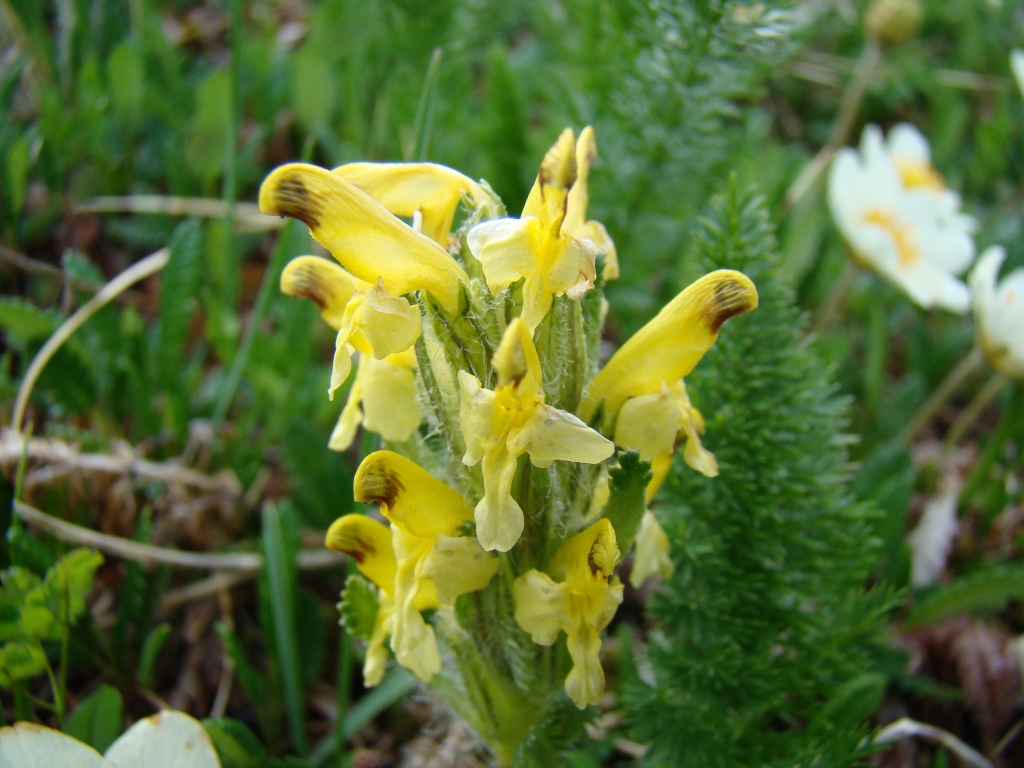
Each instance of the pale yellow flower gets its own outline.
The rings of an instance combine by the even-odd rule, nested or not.
[[[634,563],[629,576],[630,583],[635,587],[639,587],[650,577],[656,575],[662,579],[668,579],[674,572],[674,565],[669,554],[669,541],[665,532],[653,514],[648,509],[644,513],[635,541]]]
[[[1024,269],[1017,269],[996,284],[1000,268],[1006,256],[1005,248],[994,246],[987,249],[980,257],[970,276],[970,284],[973,295],[977,342],[991,365],[998,371],[1016,379],[1024,380]]]
[[[646,492],[647,502],[651,499],[671,469],[672,459],[677,443],[681,441],[684,445],[684,459],[689,466],[710,478],[718,475],[718,466],[714,456],[701,445],[700,436],[704,431],[704,420],[698,410],[692,406],[684,383],[682,379],[670,385],[663,382],[661,392],[629,398],[623,405],[616,420],[614,438],[615,443],[623,448],[638,450],[641,459],[652,461],[652,477]]]
[[[423,420],[416,393],[415,376],[416,356],[412,349],[379,360],[371,355],[362,355],[346,403],[328,443],[332,450],[343,451],[350,447],[360,425],[389,441],[403,442],[409,439]]]
[[[391,646],[399,663],[410,669],[425,683],[441,669],[434,629],[425,622],[420,612],[424,601],[450,606],[458,596],[484,588],[498,569],[498,559],[485,552],[475,538],[459,535],[472,518],[472,509],[459,493],[407,458],[390,451],[378,451],[365,458],[354,477],[354,496],[357,501],[379,504],[381,512],[392,524],[392,545],[397,566],[394,578],[394,611]]]
[[[354,559],[361,573],[378,588],[378,607],[371,635],[368,641],[363,671],[365,686],[370,687],[378,685],[383,678],[387,665],[388,655],[385,643],[392,633],[395,604],[394,599],[394,590],[397,565],[392,542],[392,531],[385,525],[362,514],[348,514],[333,522],[327,534],[325,543],[328,548],[347,555]],[[425,592],[419,598],[418,611],[439,607],[435,596]]]
[[[583,129],[576,143],[577,178],[569,191],[565,217],[562,227],[562,232],[580,240],[590,240],[595,246],[598,254],[603,255],[605,260],[602,276],[606,281],[619,278],[619,263],[615,245],[602,223],[586,219],[589,203],[589,179],[590,171],[597,156],[596,137],[592,127],[588,126]],[[538,190],[540,185],[535,183],[533,190]]]
[[[491,197],[477,182],[450,168],[432,163],[380,163],[358,162],[336,167],[332,172],[359,188],[394,215],[413,219],[419,217],[422,233],[444,247],[448,248],[453,220],[459,204],[466,198],[476,208],[490,201]]]
[[[322,316],[331,327],[338,331],[334,360],[328,394],[333,399],[334,392],[345,382],[351,370],[351,356],[353,348],[365,354],[381,359],[409,350],[421,334],[421,313],[403,297],[393,296],[384,289],[382,281],[371,285],[349,274],[337,264],[314,256],[301,256],[290,261],[282,272],[280,289],[286,294],[311,299],[320,306]]]
[[[382,280],[384,290],[396,297],[417,291],[426,291],[450,314],[458,314],[464,284],[469,281],[466,273],[445,248],[401,221],[363,191],[337,174],[313,165],[294,163],[279,167],[268,176],[261,186],[259,204],[262,212],[297,218],[308,226],[313,237],[332,253],[351,274],[373,285]]]
[[[601,424],[606,432],[610,430],[625,402],[632,398],[662,393],[664,386],[671,387],[689,373],[717,338],[720,327],[729,318],[754,309],[758,301],[757,292],[752,282],[744,274],[731,270],[718,270],[699,279],[684,290],[621,347],[585,388],[579,409],[580,417],[589,423],[601,409]]]
[[[513,585],[516,622],[540,645],[552,645],[563,630],[567,636],[567,647],[574,666],[565,681],[565,692],[579,708],[599,703],[604,691],[605,679],[600,660],[601,632],[610,622],[622,600],[623,588],[614,574],[620,555],[612,525],[607,518],[602,518],[583,531],[564,542],[549,564],[546,573],[533,569],[517,578]]]
[[[520,317],[510,323],[491,363],[498,377],[495,390],[484,389],[476,377],[464,370],[459,373],[461,396],[460,419],[466,447],[463,463],[471,467],[482,461],[484,496],[474,509],[478,538],[485,549],[507,551],[517,542],[524,528],[523,510],[511,495],[511,486],[516,473],[518,456],[527,453],[535,467],[549,467],[555,459],[594,464],[603,461],[614,453],[614,445],[573,415],[545,404],[540,363],[529,329]]]
[[[593,286],[596,275],[595,259],[598,251],[594,242],[579,236],[585,228],[585,187],[578,197],[578,203],[572,211],[568,210],[570,192],[577,179],[576,143],[572,129],[566,129],[544,158],[534,187],[528,199],[521,218],[507,218],[487,221],[473,227],[468,233],[467,243],[474,256],[480,261],[489,290],[495,295],[520,279],[524,279],[522,317],[532,333],[548,313],[555,296],[567,295],[572,299],[579,299]],[[570,233],[564,225],[567,219],[579,231]]]

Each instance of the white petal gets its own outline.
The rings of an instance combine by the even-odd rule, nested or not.
[[[890,130],[887,139],[887,143],[890,156],[902,160],[917,161],[929,163],[931,155],[928,141],[916,127],[908,123],[900,123]]]
[[[56,768],[62,766],[72,766],[76,768],[98,768],[104,759],[92,748],[61,732],[32,723],[22,722],[10,727],[0,728],[0,768]]]
[[[220,763],[210,738],[200,723],[193,718],[181,712],[167,710],[137,722],[111,746],[105,755],[101,764],[102,768],[137,768],[142,765],[148,768],[220,768]]]

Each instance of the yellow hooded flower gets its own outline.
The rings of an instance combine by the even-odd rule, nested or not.
[[[384,643],[392,633],[395,603],[393,598],[397,563],[393,550],[392,533],[385,525],[362,514],[349,514],[338,519],[331,526],[327,534],[325,543],[328,548],[354,558],[361,573],[378,587],[378,608],[370,638],[368,642],[363,672],[365,686],[370,687],[378,685],[382,679],[387,665],[388,655]],[[417,608],[423,610],[438,607],[437,601],[425,593]]]
[[[465,271],[443,247],[398,219],[356,186],[338,175],[313,165],[294,163],[276,168],[262,184],[259,203],[262,212],[292,217],[302,221],[309,227],[312,235],[353,275],[371,284],[382,281],[385,290],[396,296],[422,290],[430,293],[450,315],[458,312],[462,285],[469,281]]]
[[[423,234],[446,248],[449,244],[451,228],[458,205],[467,197],[477,208],[490,198],[482,187],[471,179],[446,166],[430,163],[382,163],[356,162],[335,168],[332,172],[359,188],[394,215],[414,219],[419,217]]]
[[[459,596],[485,587],[498,568],[497,558],[486,553],[474,538],[459,535],[460,531],[472,518],[472,509],[460,494],[405,457],[389,451],[378,451],[367,456],[357,471],[354,482],[354,497],[358,502],[379,503],[381,512],[392,524],[392,539],[396,568],[394,583],[394,611],[391,646],[399,663],[411,670],[425,683],[441,669],[434,629],[424,621],[420,612],[425,601],[448,606]]]
[[[669,386],[663,382],[661,392],[629,398],[621,407],[615,427],[614,442],[624,448],[638,450],[641,459],[652,461],[652,478],[647,487],[646,496],[648,503],[671,469],[673,455],[677,442],[681,439],[684,444],[684,459],[689,466],[710,478],[718,475],[718,466],[714,456],[701,445],[700,436],[704,431],[704,421],[698,410],[692,406],[684,383],[682,379]]]
[[[403,442],[409,439],[422,421],[422,415],[416,394],[415,377],[416,357],[412,349],[379,360],[371,355],[362,355],[347,401],[327,446],[332,450],[343,451],[350,447],[361,424],[367,429],[380,435],[387,441]]]
[[[290,261],[282,272],[281,291],[288,295],[305,297],[318,304],[325,321],[338,332],[332,374],[328,394],[333,399],[334,392],[345,382],[351,370],[351,348],[380,359],[409,350],[421,333],[421,314],[405,298],[392,295],[384,289],[382,281],[373,286],[352,276],[333,262],[313,256],[301,256]]]
[[[548,574],[533,569],[517,578],[512,586],[516,622],[540,645],[552,645],[563,630],[567,636],[567,648],[574,664],[565,682],[566,693],[579,708],[599,703],[604,691],[604,675],[599,656],[601,645],[600,631],[608,625],[622,600],[623,588],[614,574],[620,555],[612,525],[607,518],[602,518],[582,532],[565,541],[548,566]]]
[[[611,427],[625,402],[630,398],[661,393],[663,385],[672,385],[687,375],[716,340],[720,326],[728,319],[756,308],[759,299],[753,283],[744,274],[731,270],[718,270],[701,278],[685,289],[619,349],[584,390],[578,414],[586,421],[591,421],[599,407],[603,407],[602,424],[606,430]]]
[[[592,287],[596,275],[595,260],[598,250],[593,242],[565,229],[570,192],[577,179],[577,166],[575,140],[571,129],[566,129],[544,158],[535,184],[520,219],[508,218],[489,221],[477,225],[468,232],[467,243],[472,253],[480,261],[489,290],[495,295],[520,279],[524,279],[522,317],[532,334],[549,311],[555,295],[579,299]],[[569,225],[582,227],[586,212],[580,213],[576,205]],[[580,203],[586,204],[586,194],[584,189]]]
[[[592,127],[587,126],[582,131],[576,144],[577,177],[569,192],[565,217],[562,227],[564,233],[581,240],[590,240],[596,247],[598,254],[604,254],[605,260],[602,276],[606,281],[619,278],[619,264],[615,245],[603,224],[593,220],[586,220],[587,211],[589,206],[589,173],[597,155],[596,138]],[[539,187],[535,184],[534,191]]]
[[[465,371],[458,373],[461,395],[460,418],[467,449],[462,462],[471,467],[482,461],[484,496],[475,508],[477,535],[484,549],[507,551],[517,542],[525,526],[522,508],[510,495],[519,455],[528,454],[534,466],[547,468],[555,459],[594,464],[601,462],[614,452],[614,444],[567,412],[545,405],[540,361],[527,324],[517,317],[508,327],[492,361],[498,383],[493,391],[484,389],[476,377]]]
[[[657,575],[663,579],[669,578],[674,572],[674,564],[669,555],[669,539],[651,511],[647,510],[642,517],[640,527],[635,540],[634,562],[629,578],[631,584],[638,589],[650,576]]]

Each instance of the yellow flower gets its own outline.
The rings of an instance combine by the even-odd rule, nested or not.
[[[410,349],[379,360],[371,355],[362,355],[347,401],[328,443],[332,450],[343,451],[350,447],[360,425],[389,441],[403,442],[409,439],[422,421],[422,415],[416,395],[415,376],[416,359],[414,351]]]
[[[597,248],[590,240],[580,238],[565,228],[570,191],[577,179],[577,166],[575,140],[571,129],[566,129],[544,158],[538,177],[520,219],[508,218],[489,221],[477,225],[468,232],[467,243],[472,253],[480,261],[489,290],[495,295],[520,279],[524,279],[522,317],[532,334],[549,311],[555,295],[579,299],[594,285]],[[579,213],[577,204],[569,224],[582,227],[585,213]],[[586,204],[585,188],[580,203]]]
[[[405,457],[389,451],[378,451],[366,457],[357,471],[354,482],[354,496],[357,501],[379,504],[381,512],[392,524],[392,541],[396,567],[393,592],[394,604],[391,645],[399,663],[411,670],[425,683],[441,669],[434,629],[423,620],[421,612],[424,601],[449,606],[458,596],[484,588],[497,570],[498,559],[486,553],[474,538],[460,535],[460,531],[472,518],[472,509],[460,494]]]
[[[606,281],[619,278],[619,266],[616,248],[605,227],[599,222],[586,219],[589,202],[589,173],[597,155],[596,138],[592,127],[588,126],[582,130],[576,144],[577,177],[569,192],[565,217],[562,227],[562,232],[578,239],[590,240],[596,247],[598,254],[604,254],[605,260],[602,276]]]
[[[459,312],[462,286],[469,281],[465,271],[443,247],[398,219],[368,195],[340,176],[313,165],[294,163],[275,168],[261,186],[259,205],[263,212],[296,218],[309,226],[312,235],[353,275],[371,284],[382,281],[384,290],[398,297],[416,291],[428,291],[450,315]]]
[[[332,172],[359,188],[394,215],[420,220],[422,233],[444,247],[448,246],[454,216],[460,202],[467,197],[477,208],[491,198],[477,182],[446,166],[430,163],[380,163],[358,162],[336,167]]]
[[[638,450],[641,459],[651,460],[653,476],[647,487],[646,497],[649,502],[670,471],[677,440],[684,441],[684,459],[689,466],[709,477],[718,476],[718,466],[714,456],[701,445],[700,436],[704,430],[704,421],[698,410],[692,406],[684,383],[681,379],[671,385],[663,383],[660,392],[630,398],[622,406],[616,422],[614,440],[616,444],[625,448]]]
[[[671,386],[689,373],[717,338],[720,327],[728,319],[756,308],[759,297],[753,284],[744,274],[731,270],[718,270],[701,278],[685,289],[619,349],[584,390],[578,414],[588,423],[602,406],[602,426],[607,430],[613,425],[624,403],[630,398],[661,393],[663,385]]]
[[[378,685],[382,680],[388,660],[388,655],[384,643],[392,633],[394,610],[394,589],[397,564],[393,549],[392,534],[388,527],[362,514],[348,514],[333,522],[327,534],[325,543],[328,548],[354,558],[361,573],[378,587],[378,608],[370,638],[368,642],[363,672],[365,685],[371,687]],[[417,607],[420,611],[438,607],[436,600],[424,592]]]
[[[291,260],[282,272],[280,289],[286,294],[311,299],[320,306],[323,319],[338,332],[332,374],[328,394],[333,399],[334,392],[345,382],[351,370],[351,347],[380,359],[406,351],[414,344],[421,332],[421,314],[405,298],[392,295],[384,289],[382,281],[373,286],[352,276],[336,264],[314,256],[303,256]]]
[[[459,372],[461,395],[460,419],[466,447],[463,463],[471,467],[482,461],[484,495],[475,508],[477,535],[484,549],[507,551],[517,542],[525,526],[522,508],[510,495],[519,455],[528,454],[535,467],[549,467],[555,459],[595,464],[611,456],[615,445],[573,415],[545,404],[540,363],[529,329],[521,318],[515,318],[508,327],[492,361],[498,383],[493,391],[484,389],[476,377],[464,371]]]
[[[512,586],[516,622],[540,645],[552,645],[563,630],[567,636],[567,648],[574,665],[565,682],[565,691],[579,708],[599,703],[604,690],[604,675],[599,656],[601,645],[600,631],[608,625],[622,600],[623,588],[613,573],[620,555],[612,525],[607,518],[602,518],[582,532],[565,541],[548,566],[548,574],[533,569],[517,578]]]
[[[650,510],[644,512],[635,541],[634,563],[629,578],[631,584],[638,588],[650,577],[656,574],[663,579],[669,578],[674,573],[674,564],[669,555],[669,542],[666,534]]]

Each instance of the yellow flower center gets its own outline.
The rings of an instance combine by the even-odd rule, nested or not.
[[[899,220],[892,212],[878,208],[870,208],[862,218],[866,223],[873,224],[882,228],[891,235],[896,245],[899,259],[904,266],[911,266],[921,259],[920,253],[916,246],[913,227]]]
[[[922,188],[937,191],[943,191],[946,187],[943,178],[931,164],[917,160],[903,160],[897,159],[893,162],[906,188]]]

